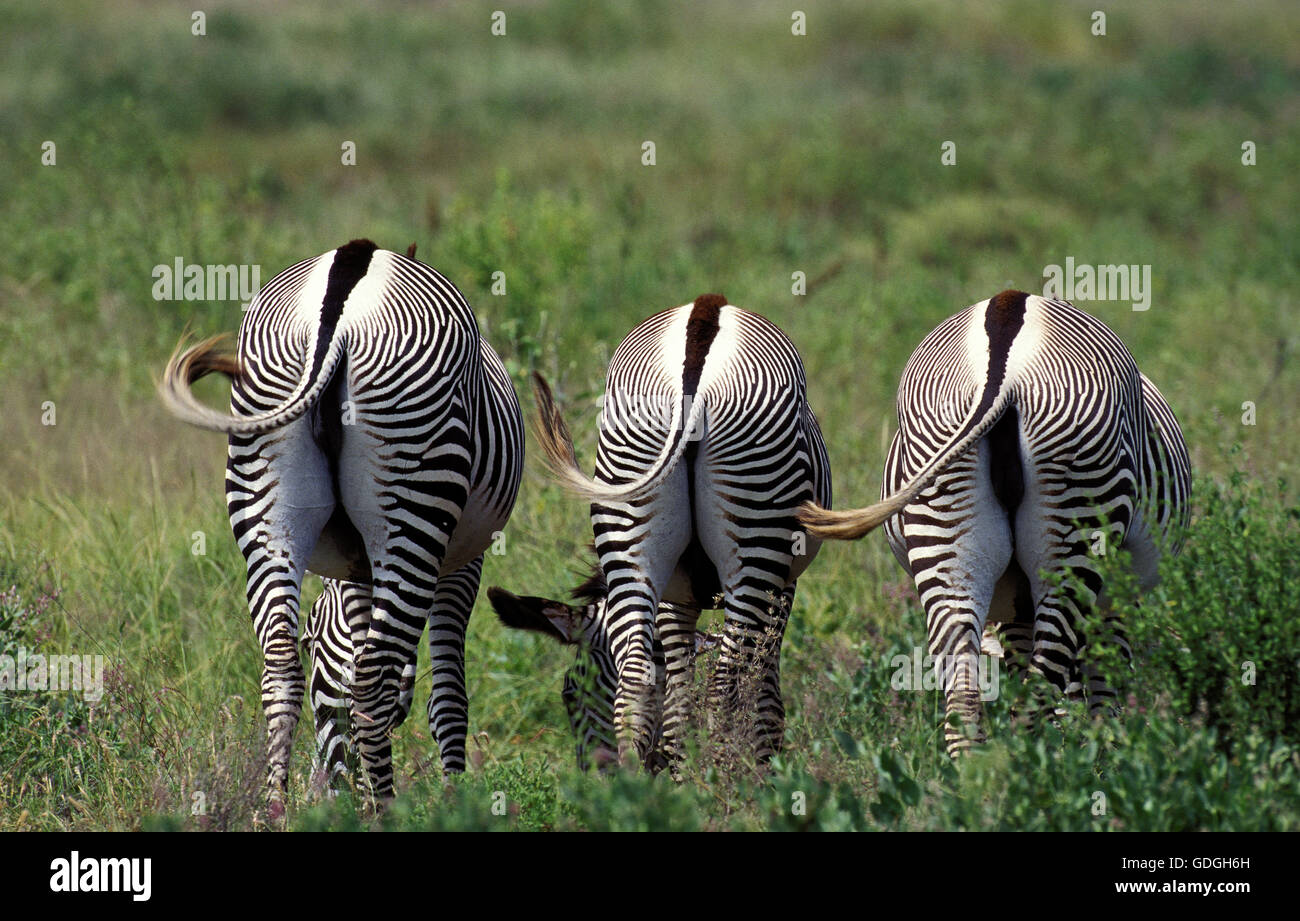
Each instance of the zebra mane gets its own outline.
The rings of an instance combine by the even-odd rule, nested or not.
[[[593,564],[587,576],[571,593],[572,599],[589,604],[596,603],[608,595],[608,587],[603,570],[598,561]],[[594,555],[594,542],[587,547]]]

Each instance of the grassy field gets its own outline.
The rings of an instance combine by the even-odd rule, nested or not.
[[[186,11],[156,3],[0,5],[0,331],[0,650],[104,655],[105,696],[93,706],[77,693],[0,692],[0,829],[251,828],[263,772],[258,653],[244,601],[244,568],[228,529],[222,492],[224,440],[171,421],[152,387],[180,333],[235,331],[242,315],[239,300],[156,301],[155,265],[259,264],[263,283],[283,267],[362,235],[396,251],[410,244],[461,288],[521,387],[532,368],[552,379],[590,466],[598,397],[611,350],[642,317],[712,290],[779,323],[801,350],[833,467],[837,505],[874,500],[893,420],[893,389],[911,349],[943,318],[1008,286],[1041,291],[1046,265],[1126,263],[1152,267],[1150,309],[1117,300],[1078,301],[1118,333],[1179,415],[1197,475],[1195,521],[1186,549],[1139,611],[1120,593],[1144,659],[1125,685],[1125,715],[1096,724],[1072,712],[1061,729],[1015,730],[1007,714],[1022,690],[1010,680],[989,708],[991,742],[956,766],[943,755],[938,694],[892,688],[892,658],[924,645],[924,617],[882,536],[824,550],[802,583],[783,650],[788,749],[766,773],[690,761],[686,778],[578,774],[558,689],[569,652],[501,627],[481,600],[468,635],[472,769],[444,780],[423,720],[424,662],[413,714],[396,737],[398,798],[381,822],[364,817],[350,798],[309,803],[310,719],[300,726],[291,782],[289,828],[584,829],[1300,829],[1300,522],[1295,489],[1300,368],[1295,359],[1300,227],[1300,8],[1290,2],[1117,4],[1096,36],[1091,3],[801,2],[807,35],[794,35],[789,3],[611,3],[598,13],[578,1],[481,5],[208,5],[202,36]],[[552,596],[568,591],[590,533],[585,511],[529,465],[502,556],[488,556],[483,584]],[[493,8],[505,9],[506,35],[491,34]]]

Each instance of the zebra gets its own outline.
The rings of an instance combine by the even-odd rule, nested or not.
[[[347,616],[352,639],[351,714],[357,750],[376,797],[390,797],[393,783],[389,733],[408,715],[417,645],[428,619],[434,672],[429,714],[445,772],[463,771],[467,710],[463,664],[465,628],[478,588],[484,551],[506,523],[521,481],[523,448],[522,415],[512,383],[497,355],[480,335],[471,309],[454,285],[431,267],[361,239],[284,269],[257,294],[242,322],[236,355],[222,349],[220,336],[173,353],[158,389],[167,409],[189,424],[229,434],[226,492],[231,528],[247,563],[247,599],[263,657],[261,688],[267,728],[267,786],[273,812],[281,812],[293,735],[301,708],[305,680],[297,650],[300,582],[306,570],[352,585]],[[222,414],[199,403],[189,389],[194,381],[214,371],[232,380],[231,412]]]
[[[364,643],[370,588],[365,585],[325,578],[323,590],[310,611],[303,637],[312,662],[308,690],[316,728],[313,786],[314,792],[337,789],[346,773],[353,750],[350,740],[351,685],[354,656],[354,636]],[[438,742],[443,755],[455,755],[455,765],[448,772],[463,771],[467,708],[464,692],[463,650],[464,630],[459,618],[473,609],[474,593],[447,600],[446,609],[454,615],[457,629],[451,630],[430,612],[429,648],[435,688],[429,696],[427,710],[430,735]],[[413,699],[415,662],[411,660],[403,670],[400,688],[399,712],[408,713]],[[469,583],[465,579],[454,584],[454,589],[463,592]],[[437,686],[444,684],[451,693],[438,694]],[[481,566],[480,559],[469,565]]]
[[[564,644],[578,647],[575,662],[563,675],[562,697],[575,741],[577,766],[586,772],[594,761],[601,769],[617,763],[617,742],[612,721],[616,691],[616,669],[602,631],[603,598],[609,593],[599,566],[570,593],[576,605],[534,596],[520,597],[494,585],[488,589],[488,597],[502,624],[511,628],[542,633]],[[670,630],[698,620],[699,612],[691,606],[661,601],[655,618]],[[718,646],[721,636],[695,629],[693,637],[668,638],[684,648],[693,661],[698,654]],[[666,663],[662,638],[656,631],[652,655],[655,673],[656,701],[663,701],[666,682]],[[648,765],[655,771],[671,766],[662,747],[662,724],[657,724],[651,741]]]
[[[565,486],[589,501],[599,572],[586,588],[586,605],[572,607],[534,597],[521,607],[493,589],[488,595],[504,620],[549,620],[560,639],[584,637],[596,651],[596,681],[614,689],[611,713],[586,712],[594,737],[616,739],[618,761],[654,767],[660,732],[666,757],[675,764],[683,754],[683,730],[689,716],[689,682],[696,623],[703,609],[723,608],[725,619],[709,693],[710,711],[725,733],[739,713],[741,681],[754,661],[760,676],[751,742],[759,760],[780,750],[785,726],[779,679],[779,649],[798,579],[816,555],[821,542],[805,537],[795,516],[804,501],[831,502],[830,470],[820,430],[807,400],[804,369],[794,345],[773,323],[714,294],[703,294],[690,303],[658,313],[636,326],[616,349],[609,368],[601,416],[595,478],[585,477],[576,460],[569,431],[543,377],[533,376],[539,415],[537,437],[546,463]],[[655,639],[662,643],[665,682],[660,696],[655,665]]]
[[[347,771],[352,747],[349,740],[352,672],[354,659],[353,630],[364,637],[365,621],[369,608],[369,588],[364,585],[325,578],[321,593],[311,608],[303,634],[303,644],[310,654],[311,666],[308,690],[316,731],[316,750],[312,785],[320,790],[335,788]],[[412,663],[411,673],[404,672],[402,685],[403,699],[413,688],[414,668]],[[405,698],[400,706],[409,712],[411,701]]]
[[[1067,697],[1087,697],[1094,711],[1115,693],[1078,664],[1085,641],[1079,621],[1085,611],[1104,607],[1102,576],[1094,547],[1121,547],[1129,552],[1140,587],[1147,590],[1156,584],[1161,551],[1177,553],[1190,515],[1190,464],[1184,439],[1170,407],[1108,326],[1067,302],[1006,290],[947,319],[923,340],[907,363],[897,392],[898,429],[887,456],[880,502],[867,508],[831,511],[810,503],[799,515],[811,534],[824,539],[858,539],[883,523],[892,551],[915,581],[926,614],[929,653],[940,666],[947,718],[945,741],[949,755],[958,756],[985,737],[976,678],[982,631],[986,651],[1000,645],[991,626],[1000,623],[1009,667],[1025,664]],[[1121,629],[1110,623],[1121,649],[1132,659]]]

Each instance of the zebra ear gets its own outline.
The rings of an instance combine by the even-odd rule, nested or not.
[[[533,596],[518,596],[494,585],[488,591],[488,597],[502,624],[512,628],[544,633],[566,644],[576,644],[581,637],[581,610],[560,602]]]

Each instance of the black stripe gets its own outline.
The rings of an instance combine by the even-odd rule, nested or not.
[[[365,275],[374,253],[379,247],[365,238],[352,241],[336,250],[327,281],[327,287],[322,304],[316,349],[308,379],[314,380],[325,360],[345,303],[350,293]]]
[[[727,302],[725,296],[718,294],[704,294],[696,298],[687,326],[682,388],[684,396],[693,396],[697,390],[706,357],[718,330],[720,310]]]
[[[976,412],[976,419],[982,418],[994,401],[1005,377],[1009,354],[1016,337],[1023,326],[1028,293],[1015,290],[1005,290],[991,299],[986,310],[985,329],[989,342],[989,365],[986,383],[980,404]]]

